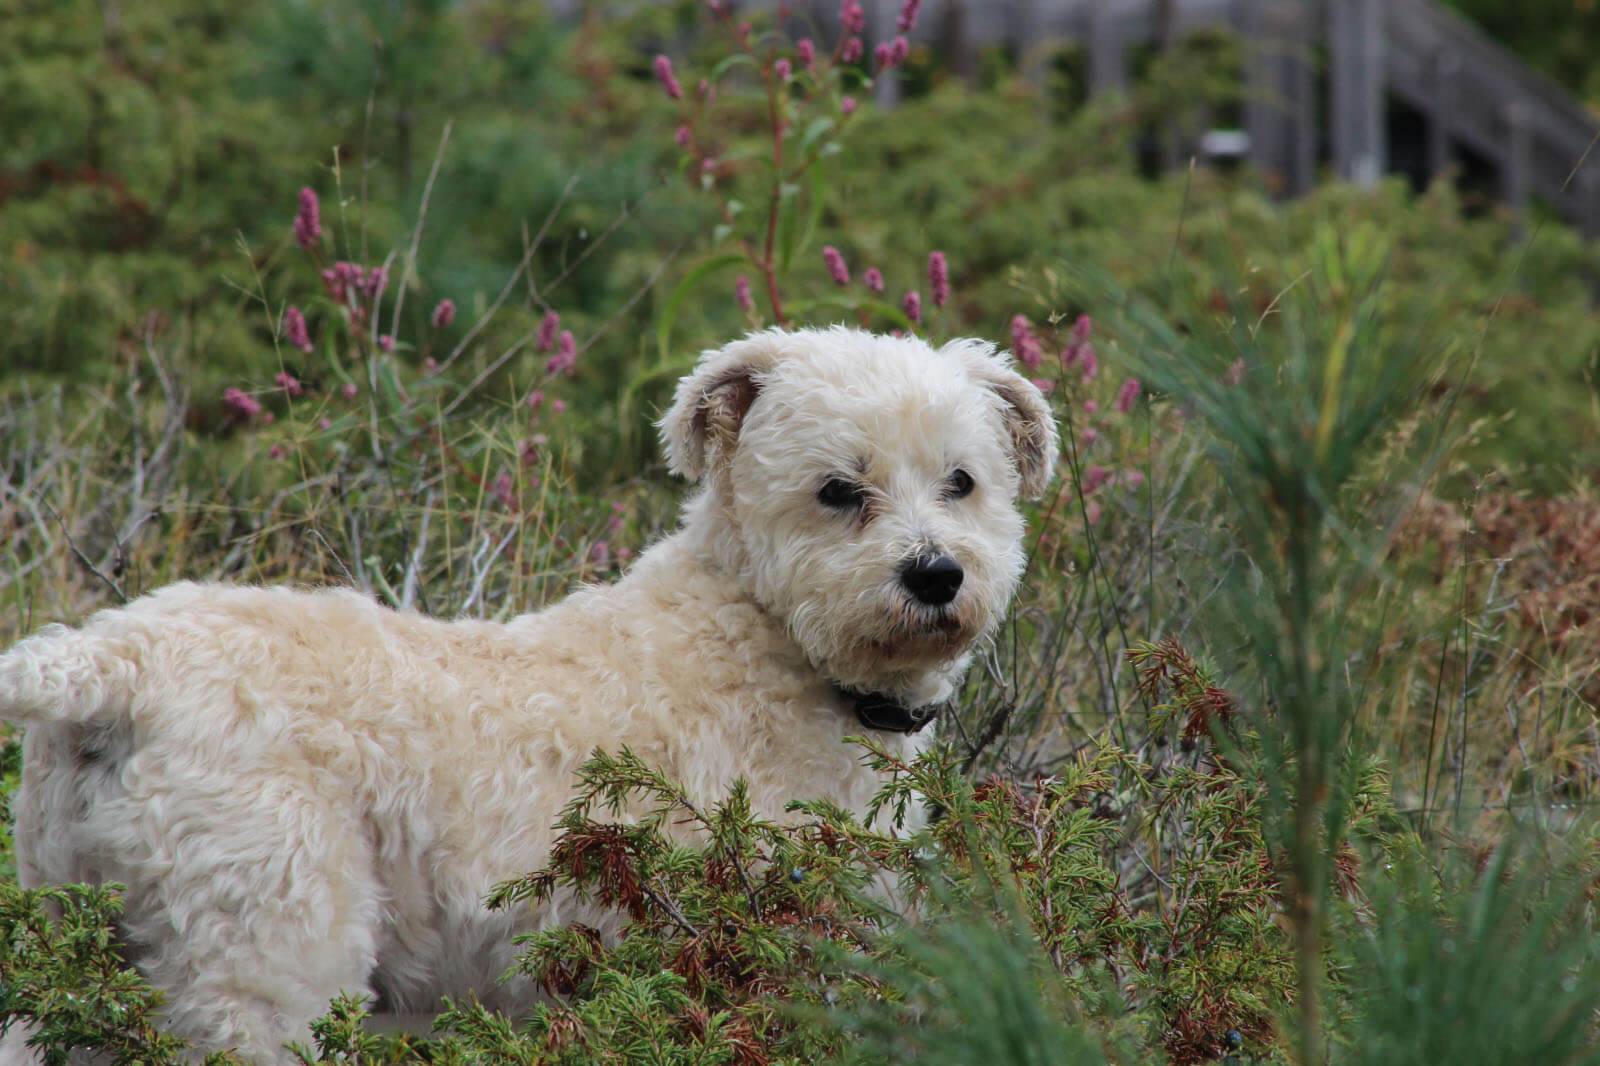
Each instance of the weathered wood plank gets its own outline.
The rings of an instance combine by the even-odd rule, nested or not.
[[[1384,29],[1379,0],[1328,0],[1328,22],[1330,103],[1329,127],[1335,172],[1343,179],[1365,186],[1374,185],[1385,171],[1387,151],[1384,124]]]
[[[1435,178],[1448,171],[1454,164],[1451,134],[1459,61],[1453,53],[1441,49],[1433,58],[1429,66],[1432,81],[1429,97],[1430,107],[1420,109],[1428,116],[1428,163],[1430,177]]]
[[[1117,13],[1109,4],[1093,4],[1090,9],[1088,20],[1088,46],[1090,58],[1090,88],[1095,93],[1125,91],[1127,83],[1126,51],[1128,42],[1124,37]]]
[[[1600,239],[1600,160],[1592,152],[1576,176],[1576,208],[1582,230],[1587,237]]]
[[[1503,176],[1503,198],[1516,212],[1519,226],[1525,223],[1531,183],[1530,166],[1531,145],[1526,113],[1528,108],[1522,101],[1514,100],[1504,106],[1504,119],[1507,130],[1507,158]]]
[[[897,12],[900,6],[899,0],[867,0],[867,45],[869,57],[876,43],[892,41],[896,34],[895,27]],[[894,70],[874,75],[874,93],[877,105],[885,109],[893,108],[898,102],[900,97],[899,76]]]

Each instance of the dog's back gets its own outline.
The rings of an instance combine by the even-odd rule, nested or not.
[[[25,725],[23,785],[15,800],[17,854],[24,887],[79,882],[125,884],[122,930],[127,955],[165,996],[171,1029],[213,1049],[234,1048],[253,1060],[279,1060],[284,1041],[309,1041],[306,1026],[338,992],[370,996],[380,1011],[429,1011],[446,995],[475,995],[493,1007],[526,1001],[522,982],[498,983],[514,954],[513,934],[529,920],[525,910],[488,912],[480,899],[498,881],[538,867],[548,851],[571,771],[609,732],[600,716],[571,713],[605,668],[608,642],[595,631],[527,642],[526,626],[442,621],[388,609],[350,590],[301,590],[189,584],[170,587],[88,620],[80,630],[54,626],[0,655],[0,718]],[[603,613],[569,600],[565,609],[593,621]],[[611,916],[568,911],[598,927]]]
[[[100,612],[78,630],[52,626],[0,656],[0,719],[24,724],[24,783],[15,799],[17,860],[22,886],[115,881],[126,885],[122,938],[128,953],[160,990],[182,989],[169,1014],[176,1028],[265,1059],[278,1057],[283,1041],[308,1035],[284,1015],[310,1018],[324,1009],[329,987],[364,991],[376,958],[379,900],[362,819],[345,797],[330,795],[326,781],[303,775],[251,776],[249,764],[284,758],[242,712],[227,663],[199,632],[209,628],[190,612],[248,611],[260,591],[180,584],[120,610]],[[165,688],[185,687],[183,704],[175,705]],[[249,957],[248,969],[226,961]],[[233,748],[240,760],[218,757]]]

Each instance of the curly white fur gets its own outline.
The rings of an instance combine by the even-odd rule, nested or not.
[[[372,993],[385,1011],[430,1012],[442,996],[475,993],[495,1008],[527,1003],[526,985],[497,983],[512,957],[511,937],[531,925],[583,920],[614,932],[617,920],[565,897],[538,912],[489,912],[480,903],[488,887],[543,864],[576,767],[593,749],[629,746],[707,801],[744,777],[757,813],[778,819],[794,797],[825,797],[859,810],[878,784],[842,737],[861,730],[834,685],[890,693],[913,707],[948,697],[975,643],[1001,618],[1023,566],[1017,495],[1044,489],[1056,454],[1055,427],[1039,394],[987,345],[966,340],[941,347],[841,329],[758,333],[704,356],[661,423],[673,469],[704,484],[686,505],[681,528],[646,551],[622,579],[503,624],[439,620],[384,608],[355,593],[181,583],[91,618],[79,629],[51,626],[0,656],[0,718],[26,723],[23,788],[16,798],[18,860],[24,885],[113,880],[127,884],[124,936],[132,959],[166,995],[169,1025],[201,1046],[273,1061],[339,991]],[[898,580],[905,559],[933,548],[953,555],[967,574],[955,602],[942,611],[913,603]],[[867,495],[860,512],[843,513],[818,501],[818,488],[836,474],[858,479]],[[956,467],[972,475],[972,493],[955,499],[946,487]],[[928,733],[889,740],[907,753],[927,743]]]

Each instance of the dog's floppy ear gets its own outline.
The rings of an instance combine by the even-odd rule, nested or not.
[[[998,398],[1010,441],[1012,458],[1018,473],[1020,493],[1026,498],[1035,499],[1042,495],[1053,480],[1058,454],[1058,430],[1050,406],[1038,388],[1012,368],[1009,358],[986,342],[974,340],[957,340],[946,344],[943,350],[958,356],[970,378],[992,391]]]
[[[669,468],[675,473],[693,482],[703,475],[712,457],[730,452],[742,424],[761,387],[761,376],[776,362],[777,330],[748,336],[721,349],[704,351],[694,371],[678,383],[673,402],[658,423]]]

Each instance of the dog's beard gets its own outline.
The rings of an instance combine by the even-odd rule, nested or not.
[[[853,599],[842,609],[840,596],[810,596],[786,613],[787,627],[813,664],[828,680],[848,688],[894,694],[921,690],[929,675],[946,673],[969,654],[990,628],[998,607],[973,591],[942,607],[915,602],[896,579]]]
[[[895,597],[891,602],[883,632],[867,643],[890,659],[905,657],[938,660],[952,658],[966,649],[978,637],[980,628],[969,620],[970,610],[966,611],[954,604],[941,607],[933,607],[916,603],[904,597]]]
[[[987,630],[989,614],[977,599],[961,597],[947,606],[932,606],[918,603],[897,587],[886,588],[876,602],[861,605],[861,612],[831,634],[824,652],[816,657],[825,672],[872,689],[880,681],[891,689],[907,678],[928,671],[939,671],[963,657]]]

